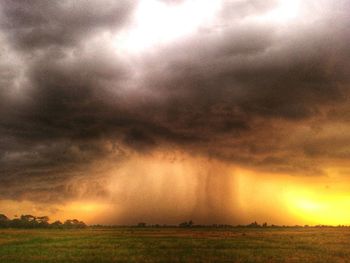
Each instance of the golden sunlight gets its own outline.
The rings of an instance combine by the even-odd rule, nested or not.
[[[350,220],[350,210],[346,209],[350,206],[350,195],[346,192],[346,188],[350,184],[341,178],[334,176],[330,178],[321,176],[312,178],[307,178],[280,174],[279,176],[261,173],[257,173],[245,170],[239,170],[235,183],[238,190],[237,197],[239,201],[239,205],[244,221],[258,220],[262,218],[270,219],[273,222],[280,224],[287,224],[291,225],[295,224],[324,225],[347,225]]]
[[[287,204],[294,215],[299,218],[304,222],[313,225],[319,224],[326,225],[347,225],[350,220],[350,211],[346,208],[350,207],[350,195],[343,193],[327,193],[316,191],[305,191],[307,190],[298,191],[294,190],[287,193],[286,197],[288,201]]]
[[[76,201],[65,204],[57,207],[57,211],[51,216],[58,219],[72,219],[76,218],[80,219],[89,224],[94,223],[98,223],[103,222],[103,219],[106,215],[110,209],[115,209],[109,204],[101,202],[96,202],[86,201],[80,200],[82,201]]]

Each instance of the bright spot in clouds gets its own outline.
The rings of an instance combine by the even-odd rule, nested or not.
[[[183,1],[179,3],[170,3],[170,1],[150,0],[142,0],[138,5],[132,18],[130,26],[118,33],[115,39],[115,46],[118,51],[128,54],[136,54],[147,51],[163,46],[177,40],[190,36],[202,28],[211,27],[215,26],[215,18],[221,17],[219,14],[224,6],[225,1],[199,0],[193,0]],[[268,10],[260,15],[247,18],[250,20],[266,23],[273,23],[277,25],[293,21],[301,15],[301,4],[300,0],[279,0]]]
[[[292,214],[302,222],[313,225],[320,224],[326,224],[337,225],[342,224],[347,225],[350,219],[350,212],[345,208],[350,206],[350,197],[348,193],[341,192],[337,191],[333,192],[318,188],[307,187],[299,186],[298,188],[290,189],[285,194],[286,202]]]
[[[139,3],[138,7],[135,11],[131,27],[120,33],[116,38],[116,47],[124,52],[137,53],[156,46],[168,43],[175,40],[188,35],[194,32],[209,23],[215,16],[221,5],[221,1],[203,0],[199,0],[185,1],[181,3],[168,3],[158,0],[144,0]]]
[[[286,22],[292,19],[293,19],[297,18],[300,12],[300,1],[298,0],[279,0],[277,7],[269,12],[267,12],[264,16],[265,19],[277,22]]]
[[[258,22],[263,23],[270,23],[278,25],[276,26],[283,24],[295,21],[296,18],[300,18],[302,12],[301,8],[301,4],[300,0],[278,0],[274,6],[270,9],[260,15],[253,17],[249,17]]]

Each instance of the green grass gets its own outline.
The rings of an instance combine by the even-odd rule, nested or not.
[[[129,228],[116,228],[114,229],[55,230],[36,229],[32,230],[16,230],[12,229],[0,230],[0,263],[41,262],[350,262],[350,228],[313,228],[253,229],[238,228],[232,229],[179,229],[149,228],[145,229]]]

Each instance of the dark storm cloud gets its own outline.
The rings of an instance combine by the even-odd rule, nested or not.
[[[323,174],[316,162],[309,160],[302,150],[303,146],[301,142],[290,143],[288,139],[294,136],[290,132],[300,123],[307,125],[312,120],[321,116],[329,108],[334,109],[347,104],[349,93],[349,50],[345,43],[350,41],[347,26],[349,22],[344,13],[335,17],[332,13],[317,21],[303,26],[297,25],[287,30],[269,25],[242,25],[240,30],[233,26],[217,35],[215,31],[197,36],[183,44],[164,50],[160,57],[153,58],[154,67],[145,77],[156,98],[163,97],[158,112],[162,112],[161,123],[170,129],[200,136],[205,143],[198,143],[199,151],[208,152],[210,156],[247,165],[264,168],[270,171],[303,174]],[[307,131],[306,138],[312,139],[313,131]],[[327,27],[331,22],[332,28]]]
[[[207,41],[199,41],[190,44],[181,49],[177,48],[168,52],[176,56],[165,56],[160,65],[159,72],[150,72],[151,82],[158,83],[155,89],[163,91],[172,100],[178,98],[197,108],[201,106],[211,107],[217,103],[222,106],[235,107],[241,112],[251,115],[262,115],[268,117],[281,117],[289,119],[304,118],[314,114],[318,107],[325,103],[341,100],[347,90],[343,90],[341,84],[348,82],[348,50],[344,44],[349,40],[347,35],[341,36],[342,31],[333,32],[325,30],[321,33],[314,30],[313,27],[303,30],[301,37],[290,32],[281,35],[259,28],[248,28],[241,33],[233,32],[231,36],[224,39],[217,39],[213,40],[208,36],[211,46],[207,47]],[[228,31],[227,36],[232,32]],[[234,38],[238,36],[238,40]]]
[[[276,5],[277,1],[226,1],[214,26],[199,31],[192,36],[135,59],[127,58],[113,50],[109,34],[118,34],[119,30],[127,28],[133,13],[133,1],[2,1],[1,6],[1,30],[0,41],[5,48],[0,59],[0,185],[2,198],[35,198],[34,193],[60,192],[71,179],[81,176],[96,161],[103,159],[116,163],[129,157],[130,152],[138,151],[145,155],[153,149],[172,146],[220,160],[274,172],[322,174],[321,170],[313,168],[317,158],[331,155],[336,158],[339,154],[327,150],[327,143],[306,143],[291,132],[301,125],[312,125],[329,110],[335,116],[341,104],[343,112],[349,96],[349,20],[345,9],[333,9],[335,5],[328,5],[325,13],[310,23],[295,22],[288,28],[268,23],[260,23],[246,18],[265,12]],[[306,132],[311,139],[315,132],[311,129]],[[41,181],[43,187],[33,187]],[[348,144],[349,140],[345,139],[341,143]],[[20,180],[25,186],[17,186]]]
[[[0,135],[0,176],[3,198],[20,198],[24,192],[37,192],[39,196],[51,191],[52,185],[66,184],[74,176],[85,169],[98,156],[105,158],[115,155],[114,161],[118,161],[124,154],[114,147],[106,149],[104,141],[99,138],[105,130],[110,133],[109,128],[101,129],[99,122],[113,122],[112,126],[122,125],[127,116],[123,117],[117,107],[112,107],[105,101],[106,95],[103,89],[105,84],[113,82],[113,86],[118,86],[118,81],[124,78],[124,67],[118,62],[114,63],[106,58],[106,54],[96,48],[90,57],[87,52],[80,52],[83,44],[96,34],[107,32],[114,32],[126,23],[132,11],[133,3],[126,1],[61,1],[57,2],[39,1],[2,1],[1,6],[1,41],[3,48],[0,58],[1,79],[0,92],[0,112],[1,116]],[[38,185],[38,181],[44,182],[42,187],[32,191],[33,186]],[[121,117],[110,120],[110,115],[115,113]]]
[[[123,24],[128,17],[133,4],[129,1],[100,1],[102,2],[84,0],[72,1],[68,0],[60,1],[48,1],[34,0],[18,1],[6,0],[2,2],[2,9],[3,17],[1,21],[2,28],[6,30],[12,43],[22,49],[41,49],[52,46],[70,46],[75,45],[87,36],[95,33],[99,30],[110,31],[115,31]]]

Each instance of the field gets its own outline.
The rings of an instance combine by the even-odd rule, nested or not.
[[[92,229],[88,228],[80,230],[52,230],[36,229],[30,230],[6,229],[0,230],[0,263],[35,262],[350,262],[350,228],[262,228],[256,229],[244,228],[222,229],[211,229],[149,228],[132,228]]]

